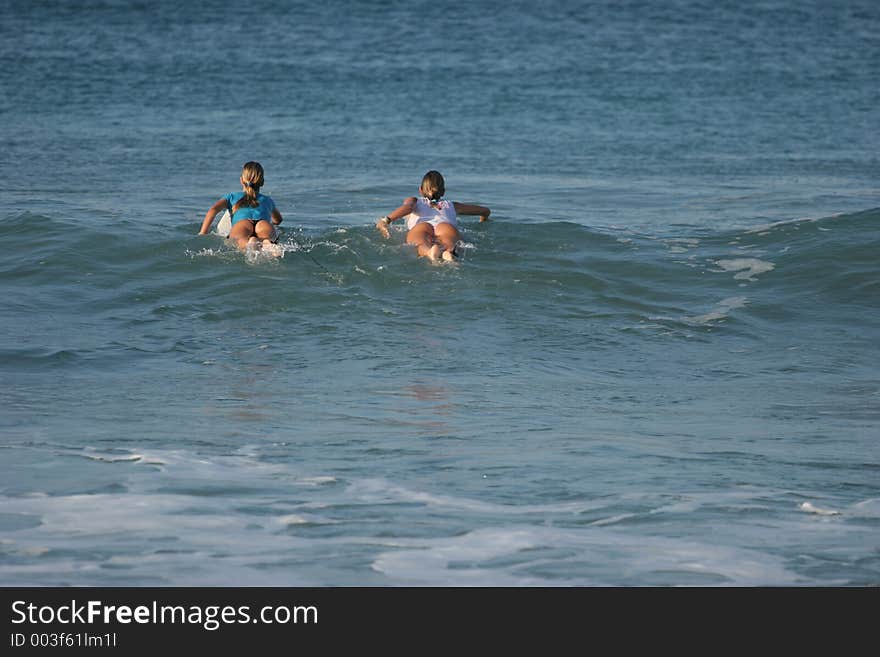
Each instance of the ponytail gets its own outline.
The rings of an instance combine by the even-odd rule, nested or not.
[[[259,207],[258,195],[261,188],[264,183],[264,174],[262,166],[257,162],[252,161],[246,163],[243,168],[241,176],[244,189],[244,196],[232,207],[231,212],[234,215],[237,210],[243,207]]]

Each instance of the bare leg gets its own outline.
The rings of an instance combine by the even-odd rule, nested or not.
[[[442,258],[445,260],[452,260],[455,247],[460,238],[457,228],[451,224],[447,223],[440,223],[435,228],[435,235],[436,239],[440,244],[442,248]]]
[[[407,235],[407,243],[414,244],[417,248],[418,255],[430,258],[432,260],[436,260],[440,258],[442,251],[441,245],[434,244],[435,240],[434,227],[427,223],[419,223],[410,230]]]
[[[256,240],[254,233],[254,225],[252,221],[246,220],[236,222],[232,227],[229,235],[229,239],[234,241],[240,250],[246,250],[251,240]]]
[[[284,252],[282,247],[274,243],[274,239],[276,235],[274,228],[271,223],[265,220],[257,222],[254,229],[255,233],[255,238],[260,242],[259,246],[263,253],[277,257],[282,256]]]
[[[259,240],[263,241],[268,240],[271,242],[274,234],[273,227],[269,221],[263,220],[257,222],[254,228],[254,233]]]

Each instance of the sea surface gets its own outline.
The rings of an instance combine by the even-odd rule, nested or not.
[[[880,586],[880,5],[874,0],[435,2],[183,2],[1,1],[0,190],[0,586]],[[460,261],[435,265],[414,256],[399,225],[383,240],[373,224],[415,190],[429,168],[445,174],[448,199],[491,206],[492,221],[464,218]],[[217,235],[196,236],[207,208],[238,185],[241,166],[250,159],[264,164],[266,187],[284,216],[281,258],[240,253]]]

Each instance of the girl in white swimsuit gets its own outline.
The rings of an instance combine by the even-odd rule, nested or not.
[[[432,170],[426,173],[419,188],[420,197],[407,197],[399,208],[378,220],[376,226],[387,239],[390,235],[387,227],[396,219],[405,218],[408,231],[406,239],[407,243],[415,245],[419,256],[424,256],[434,260],[452,260],[455,256],[455,247],[460,238],[457,219],[458,215],[478,215],[481,221],[488,221],[491,210],[487,207],[444,200],[445,188],[445,181],[440,173]]]

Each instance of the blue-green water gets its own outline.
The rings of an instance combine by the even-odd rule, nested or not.
[[[874,2],[549,3],[267,2],[249,14],[233,3],[69,2],[0,3],[6,40],[0,41],[2,189],[0,284],[0,585],[877,585],[880,581],[880,8]],[[445,173],[449,198],[491,206],[493,222],[464,221],[463,257],[457,264],[431,265],[410,252],[399,229],[383,241],[372,224],[413,192],[431,167]],[[240,166],[253,158],[266,167],[266,188],[284,215],[283,259],[249,258],[197,230],[208,206],[237,186]]]

